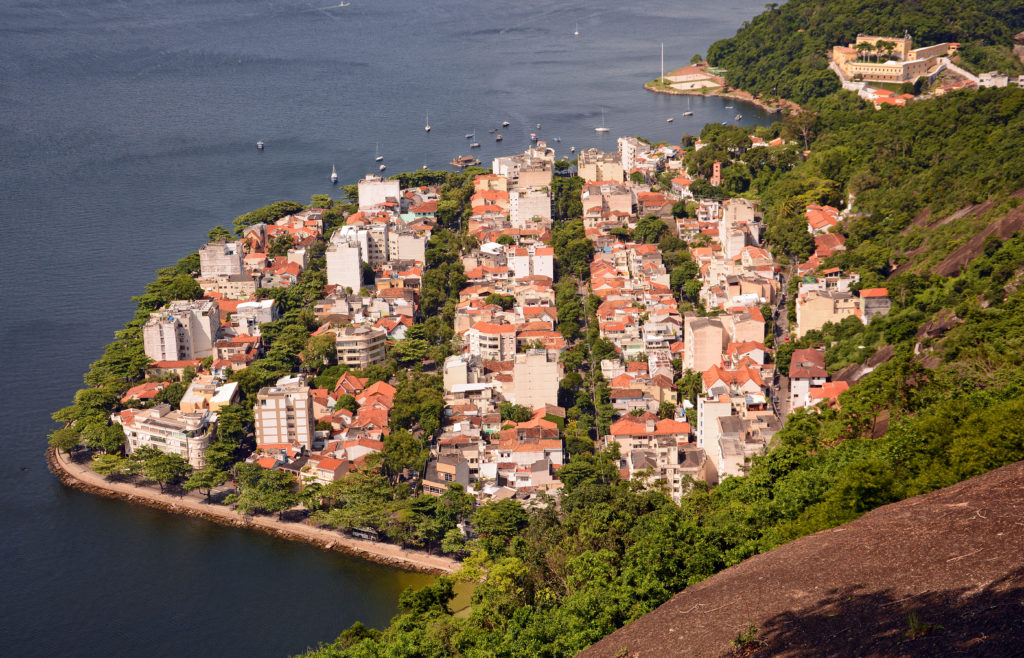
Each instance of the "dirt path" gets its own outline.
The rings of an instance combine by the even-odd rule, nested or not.
[[[64,484],[93,493],[122,499],[175,513],[202,518],[216,523],[259,530],[282,538],[303,541],[356,556],[371,561],[410,570],[431,573],[453,573],[459,569],[461,563],[450,558],[404,549],[392,544],[367,541],[344,536],[337,531],[315,527],[302,523],[281,521],[273,517],[244,517],[228,507],[207,503],[204,498],[187,495],[181,497],[144,486],[110,481],[94,472],[85,465],[73,462],[66,456],[50,449],[47,462]]]

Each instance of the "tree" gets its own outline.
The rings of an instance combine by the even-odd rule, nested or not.
[[[655,215],[648,215],[638,221],[632,235],[634,241],[649,244],[656,244],[668,230],[668,226]]]
[[[429,451],[422,441],[418,440],[407,430],[396,430],[384,438],[383,466],[392,483],[396,482],[399,475],[406,469],[410,469],[417,473],[422,473],[429,455]]]
[[[232,235],[230,231],[222,226],[219,225],[210,230],[207,237],[210,242],[214,242],[222,239],[226,241],[232,240]]]
[[[334,202],[329,195],[321,194],[314,194],[311,198],[311,207],[318,208],[328,209],[333,208]]]
[[[286,256],[288,251],[294,247],[294,240],[290,233],[282,233],[273,239],[267,249],[267,255],[271,257],[279,257]]]
[[[478,508],[473,515],[472,522],[490,554],[499,555],[503,553],[506,545],[527,523],[528,519],[527,513],[518,502],[511,499],[507,499],[496,502],[491,501]]]
[[[702,62],[703,61],[703,57],[702,55],[698,53],[699,54],[694,54],[690,59],[690,64],[692,65],[696,65]]]
[[[334,333],[329,331],[318,335],[310,336],[302,353],[304,367],[311,369],[318,369],[324,365],[328,365],[336,361],[337,353],[336,337]]]
[[[507,246],[514,245],[515,243],[515,238],[508,234],[499,235],[496,241],[499,244]]]
[[[639,184],[643,184],[646,179],[644,173],[637,171],[635,171],[629,174],[629,179],[632,183]]]
[[[103,454],[95,457],[91,464],[91,468],[97,473],[108,478],[112,476],[124,474],[128,467],[128,460],[118,455],[110,454]]]
[[[159,484],[161,491],[164,491],[166,485],[178,482],[190,473],[191,468],[188,462],[179,455],[160,452],[145,460],[142,465],[142,471],[145,476]]]
[[[670,419],[674,418],[676,409],[675,405],[666,401],[661,403],[659,407],[658,414],[659,418],[664,419]]]
[[[521,423],[529,421],[532,417],[532,411],[527,407],[506,401],[501,403],[500,408],[501,419],[517,423]]]
[[[239,495],[235,498],[237,510],[244,515],[250,515],[258,511],[280,514],[294,505],[298,500],[295,491],[295,479],[289,474],[283,471],[267,470],[255,465],[246,466],[255,466],[255,470],[250,468],[242,469],[238,473]]]
[[[446,532],[441,544],[441,550],[445,553],[454,554],[458,554],[462,553],[466,545],[465,535],[457,528],[452,528]]]
[[[400,365],[407,366],[415,364],[420,364],[429,357],[430,346],[425,340],[414,338],[406,338],[394,344],[390,351],[390,356],[394,358]]]
[[[228,477],[227,473],[211,466],[207,466],[200,470],[193,472],[190,477],[186,480],[183,486],[186,491],[191,491],[198,489],[201,491],[205,490],[205,494],[208,501],[209,501],[213,488],[223,485],[227,481]]]
[[[49,435],[48,440],[49,445],[56,450],[70,454],[72,450],[79,445],[81,438],[79,434],[69,426],[56,430]]]
[[[339,398],[335,406],[336,410],[346,409],[354,414],[358,411],[359,404],[353,396],[347,394],[343,394]]]

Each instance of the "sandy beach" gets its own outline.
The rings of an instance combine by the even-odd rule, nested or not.
[[[244,517],[228,507],[206,502],[205,496],[196,492],[180,496],[161,492],[154,486],[138,486],[130,483],[110,481],[94,472],[85,465],[71,461],[67,455],[48,449],[47,460],[50,468],[64,484],[92,493],[157,508],[168,512],[202,518],[219,524],[252,529],[283,538],[307,542],[326,549],[338,551],[371,561],[409,570],[437,574],[454,573],[462,566],[457,560],[402,548],[392,544],[362,540],[344,536],[339,531],[314,527],[305,523],[282,521],[273,516]]]

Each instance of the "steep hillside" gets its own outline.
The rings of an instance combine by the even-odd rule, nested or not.
[[[936,492],[879,508],[854,522],[795,541],[741,563],[680,593],[655,611],[612,634],[581,654],[585,658],[685,655],[714,657],[724,655],[765,656],[938,656],[943,655],[1018,656],[1024,643],[1024,559],[1024,533],[1019,530],[1024,512],[1024,465],[1023,461]]]
[[[963,43],[965,63],[981,66],[1013,58],[1000,56],[1013,45],[1012,37],[1024,27],[1024,3],[1019,0],[838,0],[827,2],[820,0],[791,0],[783,4],[770,3],[769,10],[744,24],[735,37],[716,42],[708,49],[708,61],[727,70],[726,77],[729,84],[760,96],[785,98],[801,103],[825,96],[839,89],[839,81],[827,69],[826,54],[833,45],[850,43],[858,33],[899,36],[908,31],[921,46],[950,41]]]

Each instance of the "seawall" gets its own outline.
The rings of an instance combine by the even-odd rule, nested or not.
[[[121,482],[108,481],[84,465],[71,462],[67,457],[49,447],[46,458],[48,466],[64,485],[93,494],[143,505],[171,513],[199,518],[223,525],[254,530],[284,539],[300,541],[377,563],[407,570],[435,574],[455,573],[462,565],[457,560],[402,548],[392,544],[367,541],[343,536],[336,531],[293,522],[288,522],[269,517],[245,517],[226,507],[203,502],[189,497],[181,497]]]

